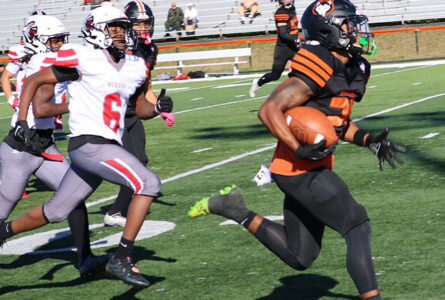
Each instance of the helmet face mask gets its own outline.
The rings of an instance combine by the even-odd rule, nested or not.
[[[349,0],[318,0],[311,4],[306,10],[303,15],[301,22],[303,28],[303,32],[307,40],[314,40],[330,49],[343,50],[347,51],[351,56],[357,56],[363,53],[368,53],[368,49],[364,49],[361,40],[366,38],[368,45],[372,43],[373,35],[370,30],[367,17],[356,13],[356,8]]]
[[[57,52],[64,43],[67,42],[69,34],[63,24],[55,17],[43,15],[44,16],[34,15],[27,20],[22,32],[22,38],[24,42],[25,51],[30,54],[53,52]]]
[[[129,19],[116,8],[109,6],[101,7],[92,10],[85,20],[82,26],[81,31],[85,43],[94,47],[94,48],[109,49],[113,54],[119,58],[123,56],[126,50],[132,48],[134,44],[134,36]],[[123,30],[119,30],[120,27]]]
[[[145,3],[141,1],[137,0],[135,1],[131,1],[125,5],[124,12],[132,23],[135,34],[136,32],[137,44],[145,43],[143,44],[149,44],[151,43],[154,31],[154,26],[155,18],[149,6]]]

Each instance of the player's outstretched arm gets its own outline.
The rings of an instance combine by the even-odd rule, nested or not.
[[[353,143],[360,146],[364,146],[368,147],[373,154],[376,155],[379,161],[379,167],[382,172],[384,168],[385,161],[394,169],[396,169],[396,162],[401,164],[405,161],[398,155],[401,153],[406,153],[407,150],[404,146],[398,145],[386,139],[389,133],[389,129],[385,128],[383,132],[376,136],[371,135],[370,133],[358,128],[356,124],[351,121],[349,125],[348,129],[345,134],[343,140]]]
[[[12,94],[12,89],[10,80],[16,75],[5,69],[2,74],[0,81],[3,90],[10,106],[14,107],[17,101],[15,101],[16,97]],[[19,84],[21,83],[16,83]]]

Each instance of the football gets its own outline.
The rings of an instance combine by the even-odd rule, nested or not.
[[[329,147],[338,140],[334,127],[325,114],[315,108],[303,106],[298,106],[288,110],[285,114],[286,122],[299,143],[306,144],[314,144],[319,142],[324,139],[326,139],[326,143],[325,147]]]

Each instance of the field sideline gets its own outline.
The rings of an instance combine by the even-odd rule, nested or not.
[[[153,84],[156,91],[165,86],[175,102],[176,125],[168,129],[159,118],[145,122],[148,140],[147,151],[150,158],[149,167],[163,179],[163,196],[154,203],[143,230],[147,235],[140,234],[135,251],[136,264],[154,285],[145,290],[137,290],[103,274],[88,281],[79,281],[77,272],[72,263],[76,259],[66,222],[51,225],[9,241],[0,253],[0,299],[60,298],[131,299],[359,299],[344,266],[345,242],[332,230],[326,230],[322,252],[312,268],[304,272],[297,272],[284,265],[239,226],[220,226],[225,219],[215,216],[189,219],[185,213],[193,203],[227,185],[235,183],[242,188],[248,207],[279,220],[281,215],[282,195],[273,183],[260,188],[250,181],[263,162],[271,158],[275,140],[265,129],[256,117],[257,110],[278,82],[271,83],[261,88],[256,99],[247,96],[253,76],[239,76],[208,80]],[[443,249],[444,211],[442,202],[445,164],[443,147],[445,130],[443,74],[445,67],[442,60],[411,65],[393,64],[374,68],[365,98],[354,106],[353,118],[362,127],[376,133],[387,127],[391,128],[390,138],[408,146],[409,152],[405,157],[406,163],[397,170],[378,171],[377,161],[368,150],[342,143],[337,149],[335,170],[348,184],[354,197],[367,208],[373,228],[373,253],[383,299],[445,299],[445,291],[440,280],[444,275]],[[87,202],[90,212],[91,238],[97,253],[112,251],[121,229],[102,227],[103,214],[110,207],[118,188],[104,182]],[[53,194],[33,177],[27,189],[31,197],[19,202],[11,217],[17,217],[32,207],[47,200]],[[11,110],[0,96],[0,133],[4,136],[9,129]],[[66,154],[67,139],[58,142],[59,148]]]

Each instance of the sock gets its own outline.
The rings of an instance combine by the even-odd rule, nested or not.
[[[11,222],[3,223],[0,227],[0,239],[6,239],[11,237],[15,234],[12,230],[11,223],[13,221],[9,221]]]
[[[127,257],[131,257],[132,252],[134,244],[134,241],[129,241],[122,237],[115,255],[116,258],[122,259]]]
[[[89,255],[92,254],[90,246],[89,232],[87,210],[84,202],[82,202],[72,211],[68,217],[68,222],[72,235],[74,243],[77,249],[78,259],[79,266]]]
[[[248,214],[240,223],[241,225],[247,229],[248,229],[248,228],[250,224],[257,214],[251,211],[250,210]]]

